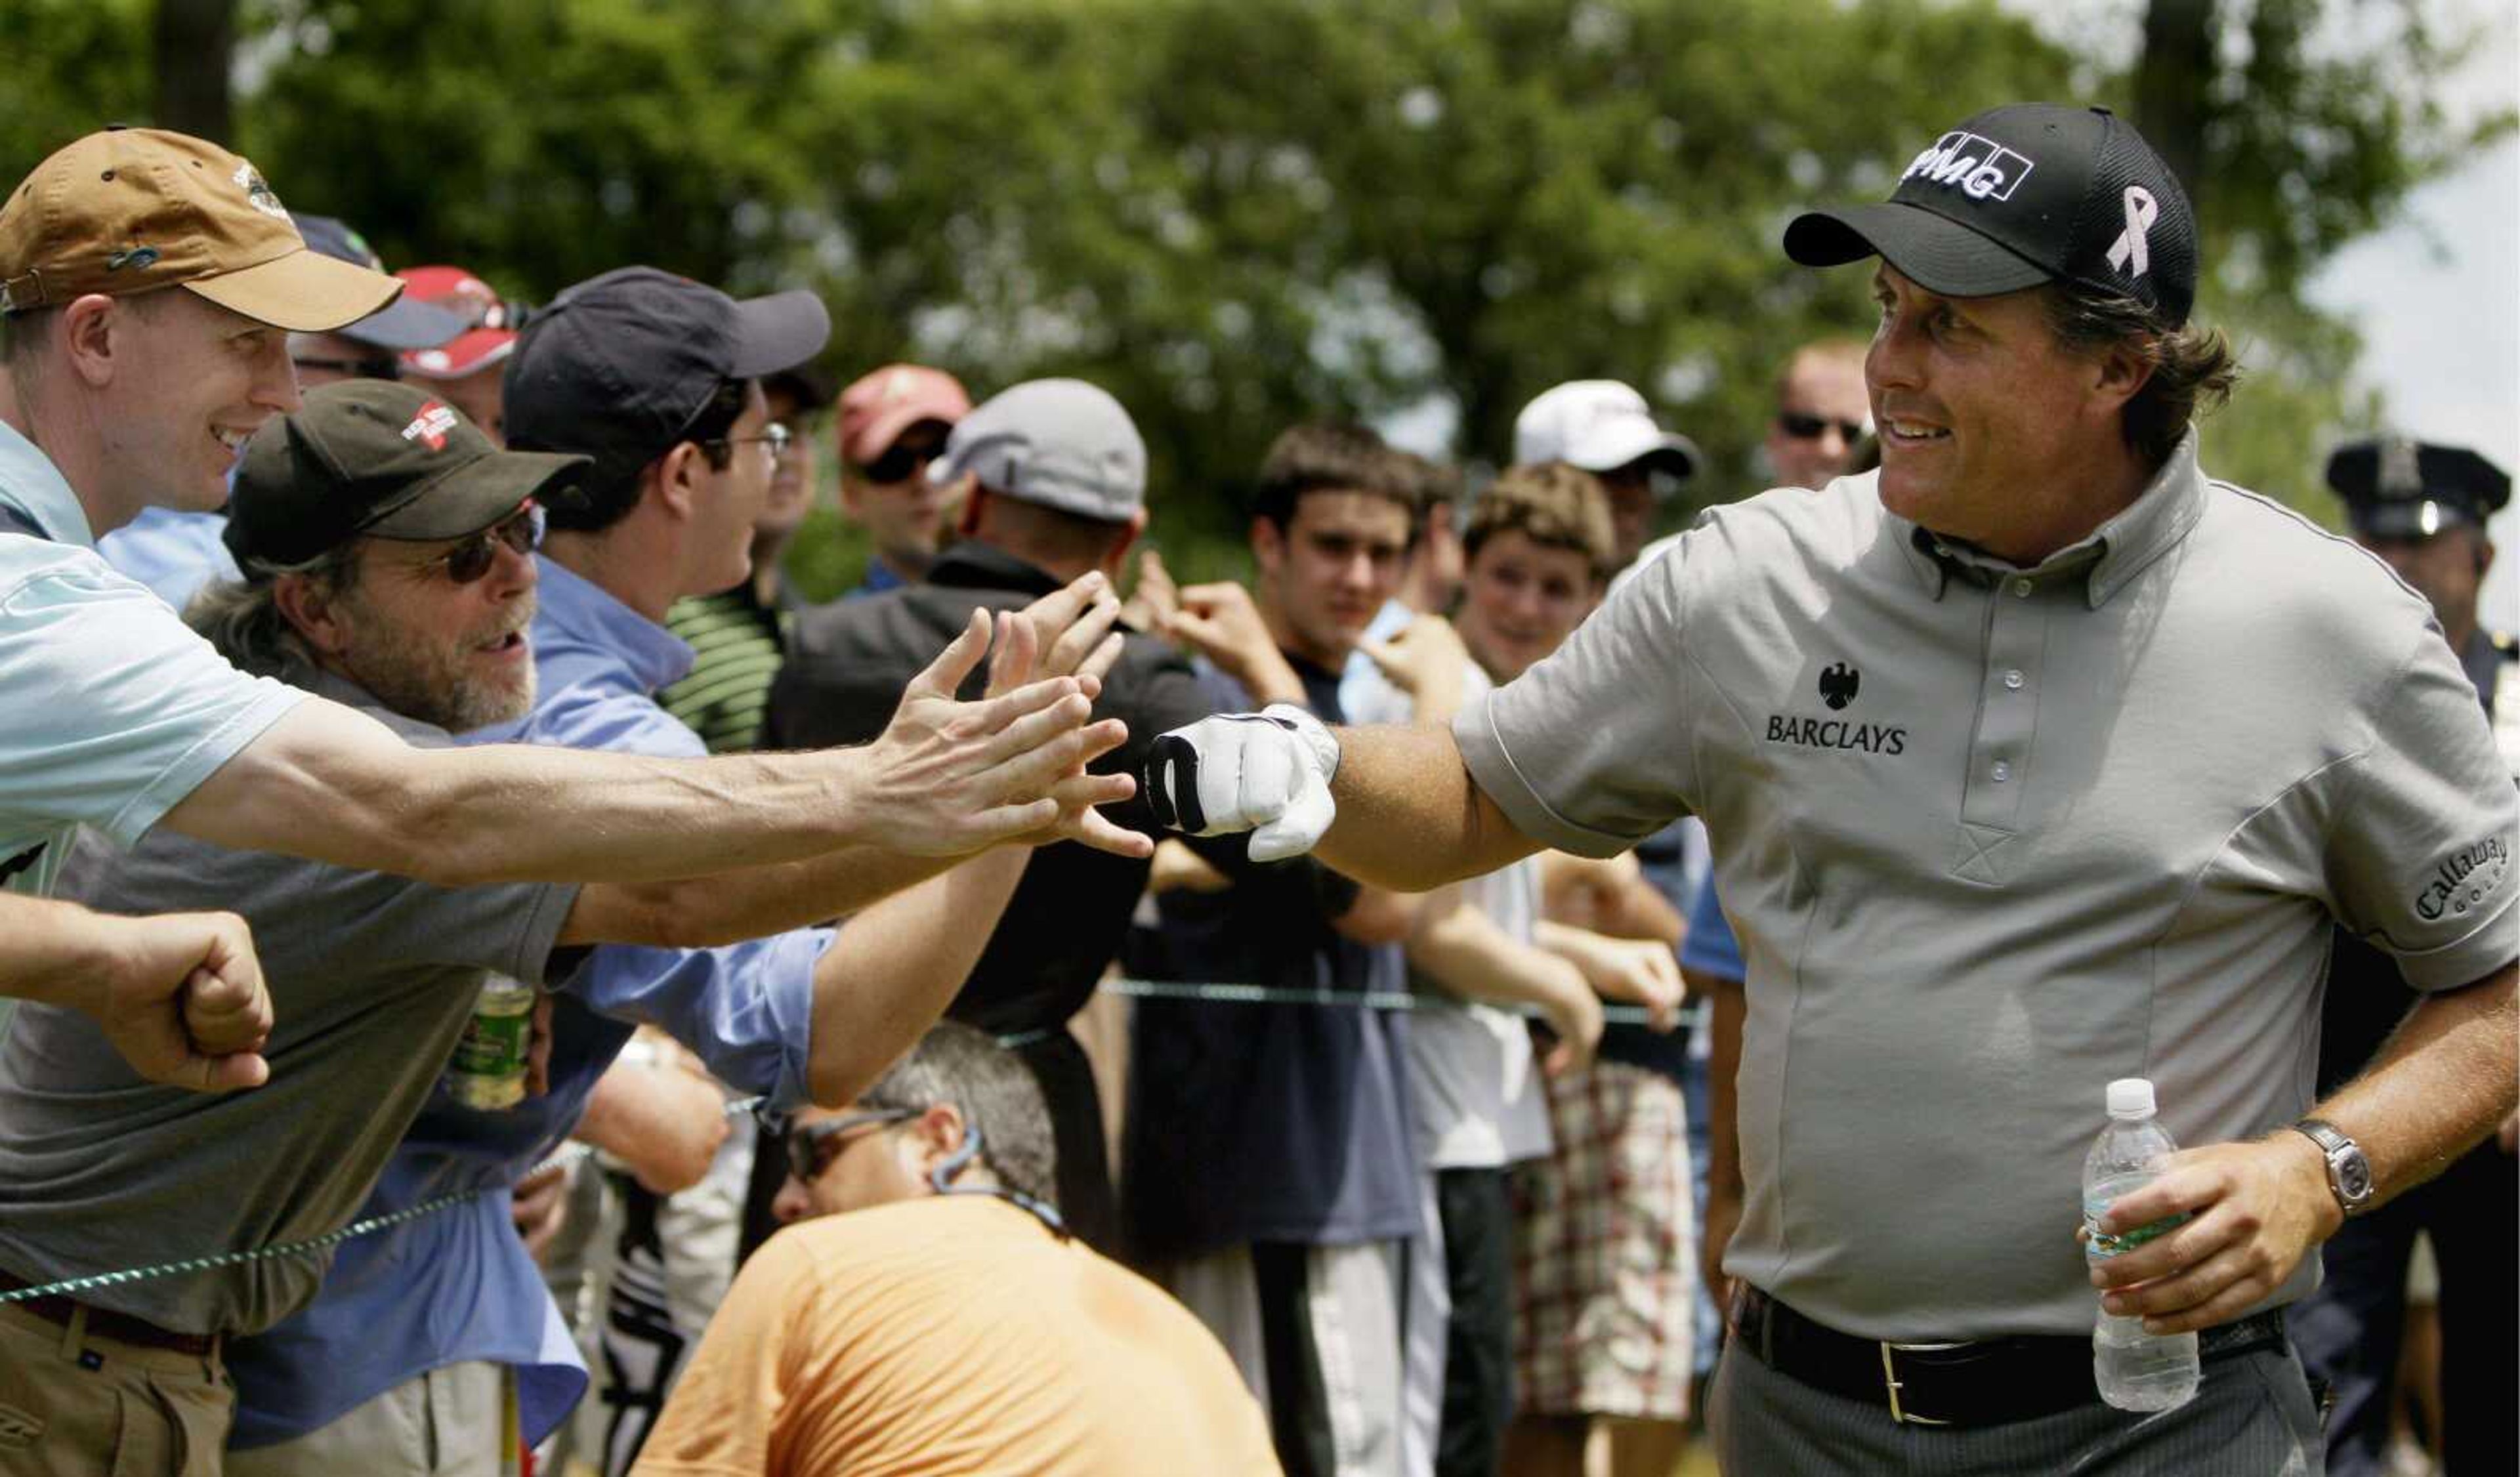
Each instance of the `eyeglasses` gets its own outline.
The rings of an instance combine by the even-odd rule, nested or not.
[[[1866,423],[1791,412],[1779,412],[1776,423],[1789,437],[1799,440],[1819,439],[1828,428],[1835,427],[1844,441],[1850,444],[1860,439],[1868,428]]]
[[[720,437],[701,444],[708,446],[731,448],[738,445],[758,443],[766,446],[774,463],[786,456],[794,437],[788,427],[783,424],[772,423],[758,435]]]
[[[539,545],[544,527],[540,509],[530,498],[516,514],[496,524],[470,535],[445,554],[418,563],[414,568],[424,573],[442,565],[449,580],[457,586],[472,584],[487,574],[495,560],[498,546],[502,544],[519,555],[530,555]]]
[[[390,380],[398,380],[400,377],[399,361],[395,356],[386,355],[378,358],[360,359],[341,359],[292,356],[292,363],[298,370],[309,370],[352,378]]]
[[[811,1125],[791,1125],[784,1136],[789,1173],[801,1183],[809,1185],[817,1178],[843,1141],[869,1129],[891,1125],[918,1117],[922,1109],[900,1107],[864,1110]],[[826,1154],[827,1145],[834,1150]]]

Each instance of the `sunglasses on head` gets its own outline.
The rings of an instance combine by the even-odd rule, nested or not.
[[[789,1126],[784,1137],[789,1174],[801,1183],[810,1185],[828,1163],[827,1147],[834,1148],[866,1129],[891,1125],[919,1117],[921,1109],[898,1107],[865,1110],[819,1123]]]
[[[1792,412],[1780,412],[1777,418],[1778,426],[1790,437],[1800,440],[1817,439],[1833,426],[1845,442],[1853,443],[1862,437],[1867,428],[1865,423]]]
[[[519,555],[531,554],[539,545],[544,525],[538,506],[529,498],[515,514],[497,523],[469,535],[448,552],[417,565],[425,572],[442,565],[449,580],[459,586],[475,582],[487,574],[494,563],[498,547],[503,544]]]

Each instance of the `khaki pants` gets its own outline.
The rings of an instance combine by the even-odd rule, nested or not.
[[[233,1390],[220,1360],[134,1346],[87,1333],[83,1311],[66,1328],[10,1304],[0,1304],[0,1477],[217,1477],[234,1405]]]
[[[356,1474],[360,1477],[517,1477],[519,1446],[514,1376],[510,1367],[475,1360],[428,1371],[363,1404],[324,1427],[288,1442],[227,1454],[226,1477],[328,1477],[332,1474]]]

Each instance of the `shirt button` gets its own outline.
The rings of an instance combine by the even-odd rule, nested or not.
[[[2008,670],[2003,674],[2002,681],[2005,689],[2017,691],[2024,687],[2025,680],[2024,674],[2017,669]]]
[[[2017,579],[2012,586],[2012,593],[2018,598],[2028,598],[2033,592],[2033,582],[2027,579]]]
[[[1992,765],[1991,772],[1992,779],[1999,783],[2008,782],[2011,770],[2007,761],[1998,760]]]

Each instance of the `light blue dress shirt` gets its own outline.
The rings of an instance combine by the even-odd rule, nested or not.
[[[97,540],[97,553],[118,571],[151,589],[180,613],[202,586],[213,580],[234,581],[243,577],[222,537],[227,521],[223,515],[151,508],[127,525]]]
[[[637,1022],[655,1024],[695,1051],[721,1081],[786,1108],[804,1102],[814,966],[833,937],[828,929],[804,929],[728,948],[688,952],[610,945],[595,948],[556,1002],[550,1092],[499,1113],[463,1109],[440,1092],[409,1131],[360,1216],[383,1215],[452,1191],[488,1191],[459,1206],[343,1243],[314,1305],[257,1337],[231,1342],[226,1358],[239,1394],[231,1447],[265,1447],[311,1432],[421,1373],[457,1362],[484,1361],[516,1367],[523,1438],[537,1444],[583,1395],[588,1374],[566,1325],[510,1222],[512,1186],[563,1141]],[[547,558],[539,562],[541,605],[531,631],[540,695],[524,721],[465,736],[465,742],[523,741],[671,757],[704,756],[705,744],[653,701],[653,692],[686,674],[694,657],[688,644]]]

